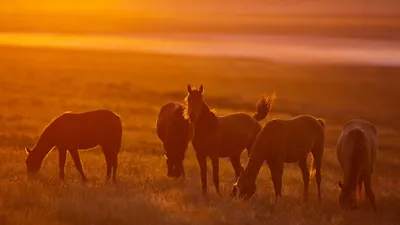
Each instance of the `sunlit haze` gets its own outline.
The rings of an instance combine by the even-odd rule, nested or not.
[[[130,0],[100,0],[96,1],[64,0],[43,0],[39,1],[33,0],[16,0],[2,3],[2,10],[16,12],[104,12],[104,13],[116,11],[131,13],[139,12],[146,13],[170,13],[177,12],[186,13],[190,12],[199,13],[240,13],[261,14],[265,13],[277,15],[282,14],[314,14],[318,15],[331,14],[379,14],[384,15],[399,14],[400,3],[395,0],[356,0],[352,1],[342,0],[335,1],[323,0],[318,1],[310,0],[301,1],[293,0],[250,0],[246,1],[242,0],[217,0],[195,1],[173,0],[158,1],[154,0],[142,1]]]

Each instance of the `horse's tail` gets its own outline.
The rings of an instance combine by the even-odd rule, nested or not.
[[[117,145],[117,150],[116,150],[118,154],[120,152],[124,142],[123,141],[124,136],[123,133],[122,120],[119,116],[118,120],[119,124],[118,122],[117,136],[116,147]]]
[[[269,95],[262,95],[256,106],[256,112],[253,117],[258,121],[260,121],[266,118],[271,108],[272,104],[276,97],[275,91],[273,94]]]
[[[310,171],[310,180],[315,176],[316,172],[316,162],[313,156],[311,162],[311,163],[309,171]]]
[[[321,139],[315,143],[314,149],[316,151],[312,153],[314,154],[313,155],[309,171],[310,171],[310,179],[315,176],[317,168],[316,161],[315,157],[318,157],[318,152],[322,151],[323,154],[324,143],[325,137],[323,133]],[[323,119],[321,118],[317,118],[318,123],[319,122],[323,129],[325,129],[325,123]]]
[[[361,164],[365,161],[368,154],[368,139],[364,132],[362,130],[358,129],[353,129],[347,133],[347,139],[353,143],[349,146],[352,147],[351,160],[351,173],[358,171]]]

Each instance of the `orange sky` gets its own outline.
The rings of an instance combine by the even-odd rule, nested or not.
[[[131,13],[156,13],[162,12],[169,13],[180,12],[212,12],[235,13],[264,13],[279,14],[316,13],[321,14],[330,13],[361,14],[366,12],[382,14],[400,14],[400,1],[396,0],[293,0],[204,0],[200,1],[180,0],[15,0],[11,1],[3,1],[0,11],[10,12],[108,12],[117,11]]]

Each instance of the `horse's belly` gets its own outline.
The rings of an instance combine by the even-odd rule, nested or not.
[[[93,148],[101,144],[102,139],[97,137],[85,135],[72,135],[68,136],[64,136],[63,140],[59,141],[58,146],[59,147],[67,149],[86,149]]]
[[[93,148],[99,145],[99,144],[95,142],[90,142],[92,143],[88,142],[82,142],[84,143],[80,143],[77,147],[79,149],[88,149]]]
[[[241,152],[246,148],[244,147],[237,147],[237,146],[234,148],[230,148],[225,146],[221,146],[219,153],[219,157],[228,157],[236,155],[243,153]]]
[[[297,163],[299,160],[299,158],[293,157],[291,158],[287,158],[285,159],[285,163]]]
[[[285,159],[285,163],[296,163],[300,160],[307,156],[308,155],[310,151],[308,150],[303,150],[305,151],[300,151],[293,153],[293,152],[289,154],[287,152]]]
[[[220,150],[222,151],[220,151],[218,156],[221,157],[230,157],[232,155],[232,151]]]

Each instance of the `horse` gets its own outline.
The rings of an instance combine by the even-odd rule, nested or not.
[[[97,146],[101,146],[107,165],[107,180],[111,179],[111,172],[113,177],[113,182],[116,182],[116,176],[118,160],[118,154],[120,150],[122,139],[122,124],[120,116],[109,110],[102,109],[79,113],[74,113],[69,111],[62,114],[51,121],[44,129],[32,150],[25,146],[25,149],[28,155],[26,161],[28,175],[35,174],[40,170],[43,160],[54,147],[57,147],[59,152],[59,174],[61,181],[65,178],[64,170],[67,150],[71,155],[76,168],[79,172],[84,182],[88,181],[83,170],[78,150],[93,148]]]
[[[375,196],[371,186],[371,176],[372,176],[377,155],[378,147],[378,133],[375,125],[368,121],[358,119],[354,119],[348,121],[344,126],[341,134],[339,137],[337,145],[337,157],[344,174],[344,178],[343,182],[339,180],[338,184],[341,190],[338,201],[342,209],[350,209],[352,210],[357,208],[357,199],[360,197],[362,189],[362,184],[364,184],[366,195],[369,199],[372,205],[374,212],[377,212],[375,201]]]
[[[194,134],[192,140],[192,145],[196,153],[196,157],[200,166],[202,187],[203,194],[207,194],[207,157],[211,158],[213,170],[213,180],[217,194],[219,191],[219,158],[228,157],[233,167],[237,179],[244,170],[240,162],[240,155],[246,148],[249,155],[252,147],[257,135],[261,129],[259,122],[265,118],[268,114],[273,101],[276,95],[267,96],[263,96],[258,102],[256,106],[256,113],[252,116],[242,112],[230,114],[223,116],[216,116],[214,112],[209,107],[203,98],[203,85],[198,89],[192,89],[190,83],[187,87],[188,94],[185,99],[186,106],[185,115],[194,126]]]
[[[179,103],[174,102],[170,102],[162,106],[158,115],[156,123],[156,128],[158,137],[162,141],[165,152],[164,157],[165,155],[168,172],[167,170],[167,177],[178,178],[182,176],[184,177],[185,172],[184,171],[183,162],[187,148],[191,139],[192,133],[191,126],[188,119],[184,117],[183,113],[185,109],[183,105]]]
[[[323,119],[318,119],[308,115],[301,115],[287,120],[281,119],[275,119],[268,122],[259,134],[254,144],[249,161],[243,173],[234,185],[231,194],[234,198],[238,197],[246,200],[253,196],[256,191],[256,180],[263,162],[267,163],[269,167],[275,191],[275,203],[282,197],[281,192],[282,184],[283,168],[285,163],[298,163],[300,170],[301,170],[304,184],[304,201],[307,202],[308,197],[308,189],[310,177],[310,171],[307,166],[307,155],[311,152],[313,156],[313,161],[311,165],[311,175],[316,177],[318,192],[318,198],[321,202],[321,190],[320,192],[322,159],[324,151],[325,125]]]

